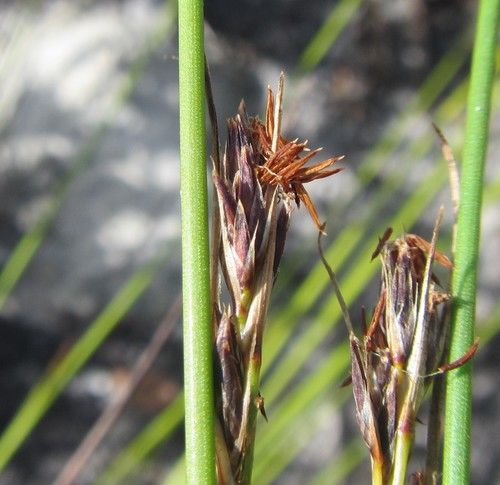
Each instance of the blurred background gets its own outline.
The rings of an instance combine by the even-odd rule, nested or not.
[[[147,0],[63,1],[7,1],[0,4],[0,342],[0,484],[43,484],[53,482],[99,416],[130,382],[133,369],[163,318],[176,304],[180,287],[180,229],[178,143],[178,86],[176,2]],[[461,155],[468,73],[476,4],[468,0],[358,0],[322,1],[206,0],[206,48],[223,144],[225,120],[236,112],[240,98],[245,98],[250,114],[263,114],[267,85],[275,86],[281,69],[286,73],[284,132],[289,138],[309,139],[311,148],[324,147],[324,157],[345,153],[344,172],[330,179],[311,183],[308,189],[328,230],[328,259],[336,270],[353,315],[374,307],[378,286],[378,262],[368,263],[378,237],[391,224],[397,234],[411,230],[428,239],[440,204],[447,210],[439,248],[448,254],[453,220],[446,166],[430,122],[435,121],[448,138],[458,160]],[[366,483],[369,477],[367,454],[356,431],[350,389],[339,387],[347,372],[346,333],[323,270],[317,266],[316,229],[303,207],[295,212],[273,298],[264,351],[263,394],[270,423],[260,420],[255,461],[255,483],[297,484]],[[183,483],[182,376],[181,326],[179,320],[125,408],[74,483]],[[496,263],[500,249],[499,89],[494,94],[484,205],[479,283],[478,322],[482,343],[475,362],[472,483],[500,483],[500,443],[494,430],[500,430],[500,371],[495,349],[500,345],[500,278]],[[425,424],[417,432],[413,471],[422,468]]]

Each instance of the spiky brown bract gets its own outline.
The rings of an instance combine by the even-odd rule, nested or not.
[[[223,304],[220,292],[216,292],[214,314],[215,345],[217,374],[216,378],[217,444],[217,468],[219,483],[250,485],[256,422],[258,410],[265,416],[265,402],[260,393],[260,371],[262,356],[262,340],[270,295],[284,248],[293,203],[303,201],[319,228],[321,223],[310,198],[303,186],[304,183],[336,173],[340,169],[326,169],[340,158],[338,157],[307,167],[307,163],[317,151],[302,156],[307,144],[287,140],[280,134],[282,87],[282,78],[276,101],[270,89],[268,93],[266,123],[260,122],[258,118],[248,118],[243,102],[236,116],[228,121],[228,133],[224,156],[221,164],[215,163],[213,178],[219,210],[214,215],[219,218],[220,234],[214,235],[214,244],[220,244],[220,250],[212,263],[214,268],[219,267],[231,300]]]
[[[308,210],[318,229],[322,230],[323,225],[320,220],[312,200],[304,187],[305,183],[318,179],[324,178],[340,172],[342,168],[329,169],[332,165],[345,157],[336,156],[311,165],[306,164],[320,152],[321,148],[310,151],[307,147],[307,141],[301,142],[297,139],[289,140],[280,135],[274,143],[277,147],[273,148],[273,137],[276,121],[273,115],[275,110],[275,100],[272,92],[269,88],[268,93],[266,111],[266,121],[264,125],[257,117],[252,120],[252,127],[254,142],[258,147],[262,159],[256,168],[257,174],[261,183],[280,187],[286,195],[293,198],[298,206],[301,200]]]

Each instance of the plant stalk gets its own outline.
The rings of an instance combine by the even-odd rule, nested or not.
[[[485,158],[487,146],[490,108],[495,57],[495,47],[500,1],[496,0],[480,0],[476,34],[473,54],[468,102],[460,193],[460,203],[458,216],[456,253],[452,281],[452,290],[453,302],[451,329],[450,360],[455,360],[464,354],[472,345],[474,333],[476,288],[480,223]],[[443,485],[467,484],[470,480],[470,448],[472,371],[471,362],[447,374],[447,386],[443,470]]]
[[[203,0],[180,0],[179,5],[179,77],[181,189],[182,248],[184,331],[184,368],[186,456],[187,485],[215,484],[215,453],[213,393],[211,308],[206,165],[204,92],[205,86],[203,7]]]
[[[409,460],[413,439],[413,432],[407,429],[405,430],[398,430],[396,440],[394,455],[394,465],[391,476],[390,483],[392,485],[404,485],[407,469],[407,465]],[[406,423],[411,423],[410,419],[405,419]]]

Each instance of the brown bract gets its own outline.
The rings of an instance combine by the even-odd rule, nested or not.
[[[297,139],[289,140],[282,136],[276,120],[275,111],[281,112],[281,101],[279,95],[276,104],[272,90],[268,89],[266,109],[266,120],[264,124],[257,118],[250,119],[254,143],[261,158],[260,163],[255,168],[260,183],[280,187],[287,196],[293,198],[298,206],[301,200],[307,208],[318,229],[322,230],[322,225],[315,207],[303,184],[338,173],[343,168],[328,168],[345,157],[341,156],[335,156],[308,166],[308,162],[320,152],[321,148],[311,151],[307,146],[307,140],[301,142]]]

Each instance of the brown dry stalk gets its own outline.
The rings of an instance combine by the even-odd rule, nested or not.
[[[257,412],[266,417],[264,397],[260,395],[260,371],[262,356],[262,341],[271,292],[285,244],[293,203],[305,205],[319,230],[324,227],[304,184],[340,172],[339,168],[329,168],[343,157],[333,157],[319,163],[309,163],[319,150],[309,151],[306,142],[285,138],[281,132],[282,105],[284,78],[281,74],[277,96],[268,88],[265,121],[248,116],[243,101],[236,116],[227,121],[228,132],[224,155],[220,163],[214,160],[213,178],[217,200],[213,226],[221,232],[212,235],[212,243],[217,250],[213,252],[212,266],[218,279],[223,279],[229,295],[229,301],[223,301],[219,282],[214,282],[214,341],[216,353],[216,409],[218,421],[216,437],[218,483],[250,484]]]

